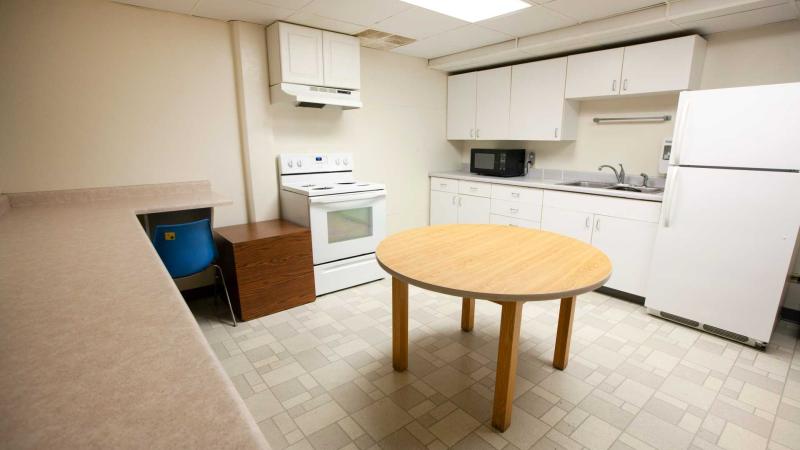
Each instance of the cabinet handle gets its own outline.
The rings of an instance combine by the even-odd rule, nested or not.
[[[512,223],[509,223],[508,226],[513,227],[517,227],[517,225]]]
[[[476,138],[479,138],[480,136],[479,132],[481,131],[478,129],[476,129]]]
[[[558,129],[557,126],[554,130],[554,138],[558,138]]]
[[[474,138],[474,129],[471,128],[470,131],[470,138]]]
[[[622,85],[624,91],[627,91],[628,79],[624,79],[623,83],[623,87]]]
[[[516,208],[509,208],[510,213],[517,214],[519,210]]]
[[[458,206],[461,207],[462,205],[462,198],[460,197],[458,197]]]
[[[446,188],[447,187],[447,183],[440,183],[440,187],[442,188]]]
[[[478,188],[474,186],[470,186],[469,189],[472,191],[477,191],[478,189]]]
[[[519,198],[520,196],[521,195],[517,192],[512,192],[511,195],[512,198]]]
[[[585,220],[585,228],[589,229],[591,227],[590,222],[590,218],[588,215]]]
[[[453,196],[452,199],[451,203],[452,205],[456,205],[456,196]]]
[[[616,85],[617,81],[615,78],[612,82],[612,92],[616,92]]]
[[[600,231],[599,228],[599,218],[596,218],[595,223],[595,231]]]

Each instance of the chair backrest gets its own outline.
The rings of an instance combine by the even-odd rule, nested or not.
[[[213,262],[217,255],[214,243],[209,220],[203,219],[193,222],[170,225],[156,225],[153,237],[153,245],[166,267],[172,278],[184,277],[205,270]]]

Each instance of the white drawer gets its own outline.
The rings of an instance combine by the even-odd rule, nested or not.
[[[430,182],[431,190],[436,191],[440,191],[454,193],[458,193],[458,180],[442,178],[431,177]]]
[[[460,180],[459,183],[459,193],[464,194],[478,196],[487,198],[491,196],[491,184],[487,183],[480,182],[476,182]]]
[[[493,184],[491,192],[491,198],[510,201],[519,201],[525,203],[529,203],[542,204],[543,195],[543,191],[539,189],[505,185]]]
[[[491,199],[491,213],[493,214],[516,218],[532,221],[539,222],[541,221],[541,204],[516,202],[496,199]]]
[[[540,222],[531,221],[510,217],[493,214],[490,217],[490,224],[504,225],[515,226],[534,229],[541,229]]]

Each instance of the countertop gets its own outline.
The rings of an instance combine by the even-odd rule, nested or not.
[[[478,175],[462,171],[447,171],[445,172],[433,172],[428,175],[431,177],[435,177],[473,181],[546,189],[580,193],[632,199],[658,202],[662,201],[663,193],[643,193],[605,189],[560,185],[565,180],[549,180],[535,179],[528,177],[507,177],[509,178]]]
[[[147,237],[135,214],[219,206],[232,203],[210,191],[181,193],[174,189],[169,193],[95,199],[97,192],[83,193],[84,201],[63,200],[55,194],[46,202],[33,201],[19,193],[0,220],[0,437],[5,448],[268,448],[268,444],[208,344],[183,299]]]

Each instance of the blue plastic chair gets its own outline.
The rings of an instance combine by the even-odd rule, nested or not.
[[[188,223],[165,225],[157,225],[153,235],[153,245],[173,279],[181,278],[196,274],[205,270],[209,267],[215,267],[215,299],[216,295],[217,277],[221,280],[230,311],[234,327],[237,324],[223,274],[221,268],[214,262],[217,256],[216,247],[214,243],[209,219],[204,219]]]

